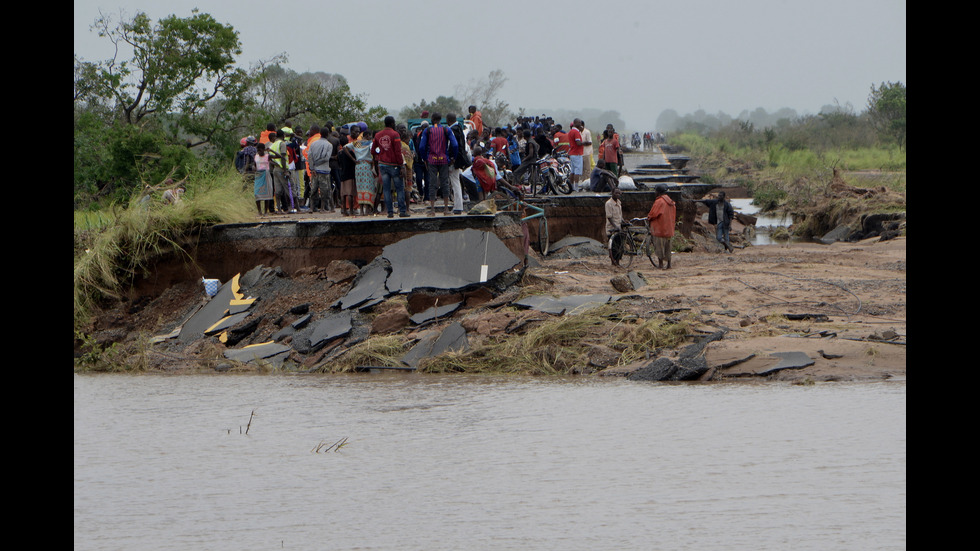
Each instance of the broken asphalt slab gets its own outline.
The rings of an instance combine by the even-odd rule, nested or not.
[[[417,367],[422,359],[436,356],[445,352],[461,352],[469,349],[466,331],[460,323],[454,322],[440,332],[433,332],[421,340],[399,360],[411,367]]]
[[[239,349],[229,349],[224,352],[224,356],[228,359],[243,363],[254,363],[260,361],[265,361],[276,366],[281,366],[290,353],[292,349],[288,346],[276,343],[271,342],[247,346]]]
[[[554,315],[573,314],[581,312],[589,308],[607,303],[612,300],[612,295],[597,294],[593,295],[573,295],[562,297],[555,297],[548,295],[533,295],[511,303],[515,306],[532,309]]]
[[[307,354],[318,351],[332,340],[350,334],[353,329],[353,314],[348,310],[342,311],[332,311],[322,319],[311,323],[309,327],[295,335],[292,343],[297,352]]]
[[[447,289],[458,289],[491,280],[506,271],[513,269],[522,262],[494,233],[469,229],[447,232],[418,234],[385,247],[382,256],[390,262],[391,273],[386,284],[391,292],[406,293],[418,288]],[[486,279],[480,277],[483,265],[487,266]]]
[[[520,266],[523,260],[509,250],[494,233],[469,229],[418,234],[384,247],[382,254],[360,271],[347,295],[340,299],[336,305],[343,309],[356,308],[364,309],[379,303],[388,295],[408,293],[416,289],[453,290],[486,283]]]
[[[183,343],[188,343],[203,337],[206,332],[220,322],[234,306],[237,312],[244,297],[239,291],[239,275],[237,275],[222,285],[217,294],[183,324],[178,338]]]

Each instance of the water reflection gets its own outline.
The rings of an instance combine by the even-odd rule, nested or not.
[[[732,199],[730,200],[735,210],[744,214],[758,217],[757,218],[755,234],[750,244],[758,246],[779,243],[771,238],[771,230],[777,228],[788,228],[792,223],[792,218],[787,215],[777,215],[770,213],[761,213],[756,205],[752,205],[752,198],[746,198],[742,199]],[[787,241],[792,242],[799,240],[794,237]]]

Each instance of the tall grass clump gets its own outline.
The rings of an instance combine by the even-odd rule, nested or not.
[[[686,321],[676,322],[657,317],[649,319],[634,325],[627,326],[615,335],[612,347],[618,349],[622,349],[620,364],[629,364],[644,357],[650,352],[660,348],[675,348],[683,342],[688,332],[689,325]]]
[[[575,315],[565,315],[544,322],[521,335],[514,335],[488,342],[467,352],[445,354],[424,360],[420,363],[419,370],[427,372],[452,372],[539,375],[561,375],[570,374],[588,363],[587,353],[589,344],[585,339],[588,335],[595,333],[595,328],[608,322],[607,317],[608,307],[597,307]]]
[[[187,193],[178,204],[164,204],[160,198],[162,190],[135,197],[125,206],[111,206],[107,212],[76,217],[74,256],[74,324],[76,331],[87,321],[100,300],[119,297],[123,289],[135,276],[146,274],[152,260],[160,255],[183,251],[183,239],[209,225],[250,220],[254,215],[254,201],[251,194],[243,191],[240,177],[236,173],[212,174],[200,174],[187,183]]]
[[[659,347],[673,347],[682,342],[687,332],[687,325],[662,319],[652,319],[635,323],[623,323],[621,314],[615,305],[603,305],[575,314],[567,314],[541,323],[522,335],[513,335],[490,341],[467,352],[445,354],[422,361],[419,370],[429,372],[454,372],[535,375],[566,375],[585,371],[589,365],[589,352],[596,344],[622,351],[621,363],[628,363]]]
[[[372,337],[357,344],[327,364],[320,366],[316,371],[323,372],[353,372],[357,367],[370,366],[394,367],[403,365],[399,360],[406,352],[402,338],[396,335]]]

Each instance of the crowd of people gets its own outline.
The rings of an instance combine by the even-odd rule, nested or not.
[[[411,216],[411,203],[428,203],[427,215],[435,216],[437,199],[441,198],[443,214],[462,214],[466,201],[479,202],[498,191],[520,196],[525,190],[521,183],[539,178],[537,161],[545,155],[568,156],[571,171],[569,179],[574,190],[606,192],[616,187],[623,163],[619,134],[610,123],[596,140],[582,119],[575,118],[567,128],[547,116],[519,117],[514,123],[495,128],[484,125],[482,114],[476,106],[470,106],[466,115],[423,112],[411,127],[388,116],[377,134],[363,122],[335,126],[333,120],[306,130],[287,122],[281,128],[271,123],[257,136],[244,137],[234,163],[253,191],[259,215],[305,211],[341,212],[344,216],[374,216],[380,211],[390,216]]]
[[[485,127],[480,110],[470,105],[467,116],[422,112],[417,120],[399,123],[391,116],[384,118],[384,127],[375,132],[362,122],[345,124],[337,128],[331,120],[305,131],[287,122],[281,129],[270,123],[260,135],[244,137],[234,163],[253,192],[259,215],[305,211],[341,212],[343,216],[376,216],[380,211],[390,218],[411,216],[410,204],[427,204],[427,216],[436,216],[436,201],[440,198],[444,215],[463,214],[465,201],[479,202],[497,192],[521,197],[524,177],[537,178],[538,160],[545,155],[568,156],[572,189],[611,193],[605,207],[608,246],[612,263],[618,265],[623,251],[619,243],[624,229],[619,178],[624,172],[620,137],[611,123],[595,139],[581,118],[575,118],[567,129],[549,117],[520,117],[512,124],[495,128]],[[668,197],[666,184],[655,186],[656,197],[647,218],[653,248],[662,269],[671,268],[671,240],[676,222],[676,204]],[[733,214],[730,205],[723,195],[717,200],[704,201],[718,230],[717,240],[731,252],[728,230]],[[642,135],[643,145],[662,142],[663,134],[649,132]],[[634,148],[641,138],[637,132],[630,139]]]

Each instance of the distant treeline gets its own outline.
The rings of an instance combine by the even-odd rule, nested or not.
[[[733,117],[721,111],[711,114],[702,109],[682,116],[674,109],[664,110],[657,119],[657,130],[663,132],[681,132],[728,137],[736,142],[753,142],[772,143],[776,141],[790,149],[841,147],[855,148],[882,145],[895,145],[904,150],[906,146],[906,85],[901,82],[872,85],[866,108],[858,113],[851,104],[839,105],[824,105],[817,114],[799,114],[794,109],[783,108],[771,113],[760,107],[752,111],[745,110]]]

